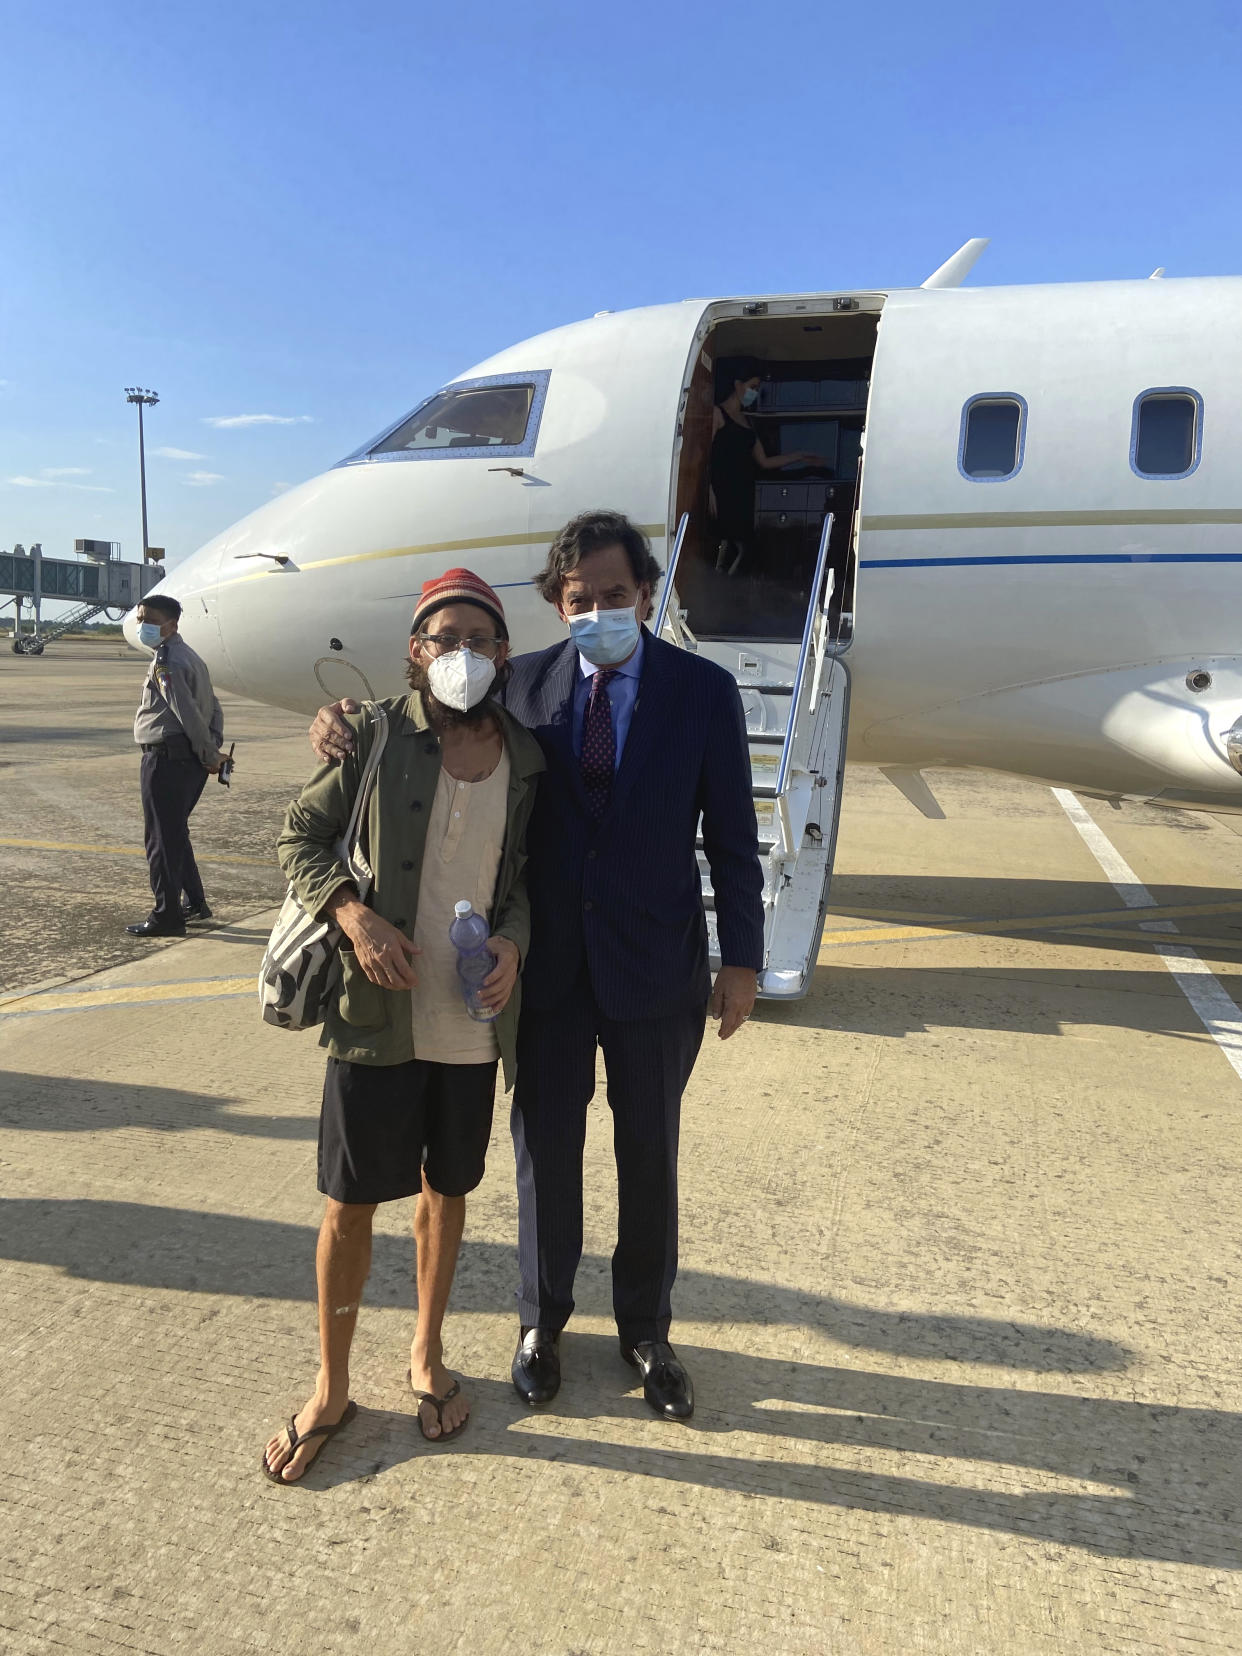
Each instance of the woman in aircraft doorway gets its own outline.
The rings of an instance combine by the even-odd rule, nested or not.
[[[804,452],[768,457],[745,412],[757,403],[761,376],[757,363],[745,358],[723,366],[733,389],[714,408],[709,475],[717,537],[716,571],[734,575],[752,560],[754,540],[754,487],[757,471],[772,471],[800,465],[821,463],[816,455]]]

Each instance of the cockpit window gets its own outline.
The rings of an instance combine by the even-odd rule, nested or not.
[[[544,371],[454,382],[420,404],[413,412],[351,456],[341,464],[369,461],[529,455],[533,454],[550,374]]]
[[[523,442],[535,388],[530,384],[463,389],[451,388],[437,395],[371,452],[378,453],[437,448],[516,446]]]
[[[1014,476],[1021,467],[1024,445],[1026,404],[1016,395],[986,394],[971,399],[964,408],[959,449],[959,470],[971,481],[1004,481]]]

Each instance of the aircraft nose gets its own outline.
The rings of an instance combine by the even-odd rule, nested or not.
[[[218,622],[217,591],[224,536],[214,539],[169,570],[143,600],[165,595],[176,599],[182,608],[177,629],[188,644],[206,663],[215,683],[229,689],[233,688],[231,666],[224,651]],[[123,630],[127,641],[139,649],[137,606],[124,617]]]

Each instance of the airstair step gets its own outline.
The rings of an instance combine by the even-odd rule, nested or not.
[[[749,744],[757,744],[783,746],[787,734],[783,732],[764,732],[760,733],[752,732],[747,732],[747,740]]]
[[[736,680],[739,690],[751,690],[762,694],[785,695],[792,695],[794,687],[792,683],[781,683],[759,682],[747,680]]]
[[[761,854],[765,854],[779,843],[779,834],[774,826],[760,823],[758,834],[758,843]],[[702,877],[706,878],[708,871],[702,847],[702,842],[700,838],[697,843],[700,871]]]
[[[778,796],[778,791],[775,784],[769,784],[753,783],[752,788],[752,797],[757,800],[775,800]]]

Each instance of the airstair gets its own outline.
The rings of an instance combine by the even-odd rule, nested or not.
[[[45,645],[67,632],[77,629],[106,611],[109,606],[101,604],[84,603],[54,621],[40,625],[37,632],[15,637],[12,647],[14,653],[37,656],[43,653]]]
[[[679,525],[653,630],[672,644],[704,656],[729,670],[738,685],[746,720],[764,880],[764,963],[759,975],[760,998],[795,999],[806,994],[817,961],[835,853],[848,722],[850,679],[842,653],[850,631],[845,617],[835,640],[829,611],[834,585],[827,561],[833,518],[824,521],[801,641],[792,643],[716,640],[694,636],[673,585],[689,519],[684,515]],[[713,971],[720,965],[712,887],[700,837],[699,859]]]

